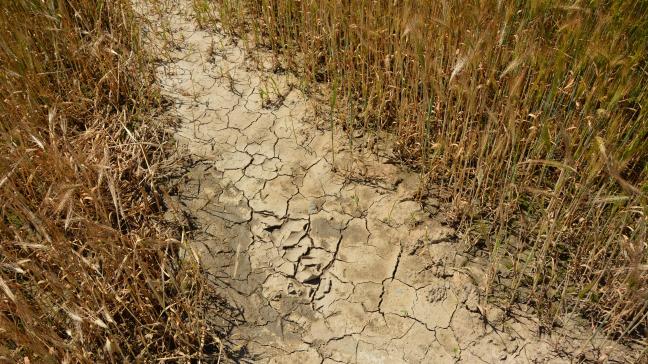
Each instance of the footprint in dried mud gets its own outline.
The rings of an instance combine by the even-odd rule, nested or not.
[[[438,221],[413,196],[418,177],[369,152],[357,150],[352,153],[340,137],[332,147],[330,131],[322,131],[313,125],[314,103],[292,87],[290,76],[250,70],[245,51],[223,35],[198,30],[191,18],[190,1],[179,1],[167,15],[177,46],[158,73],[166,95],[175,100],[174,112],[181,120],[175,137],[196,162],[188,172],[180,201],[199,225],[193,243],[207,269],[216,277],[222,296],[241,309],[243,321],[227,339],[246,354],[239,361],[289,363],[330,363],[559,362],[571,360],[563,353],[597,355],[597,350],[611,351],[615,347],[603,339],[591,340],[586,331],[570,330],[572,336],[537,337],[534,320],[521,314],[504,323],[499,310],[479,303],[479,290],[473,278],[480,273],[478,266],[466,267],[453,242],[454,231]],[[265,109],[262,91],[270,76],[282,96],[281,103]],[[491,319],[487,325],[482,316],[486,310]],[[213,58],[214,45],[218,45],[218,59]]]

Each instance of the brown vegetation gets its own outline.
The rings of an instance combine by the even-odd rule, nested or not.
[[[178,259],[179,246],[183,243],[177,228],[161,219],[165,209],[158,183],[169,153],[162,123],[152,118],[152,110],[160,104],[149,61],[141,48],[140,30],[128,1],[67,0],[63,1],[17,0],[0,3],[0,361],[33,363],[186,360],[213,348],[217,341],[205,327],[201,306],[196,304],[206,287],[196,264]]]

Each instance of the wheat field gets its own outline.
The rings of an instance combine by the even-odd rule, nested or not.
[[[200,303],[206,285],[195,262],[178,260],[177,255],[182,238],[179,228],[161,217],[166,208],[159,182],[164,179],[164,163],[172,157],[164,120],[153,117],[162,102],[152,74],[152,64],[140,38],[140,24],[128,1],[97,1],[91,0],[45,1],[0,1],[0,186],[0,362],[67,363],[189,361],[218,343],[206,327]]]
[[[565,314],[576,313],[589,320],[592,327],[620,340],[646,340],[648,327],[648,3],[638,0],[546,1],[480,0],[476,1],[192,0],[198,23],[204,28],[220,25],[249,49],[266,48],[277,54],[277,68],[299,75],[302,92],[325,94],[332,121],[352,136],[357,129],[367,133],[389,132],[397,137],[396,157],[418,171],[426,186],[441,186],[450,192],[448,202],[467,252],[487,251],[490,267],[487,290],[491,299],[512,306],[520,302],[533,306],[545,326],[558,325]],[[169,120],[162,118],[165,102],[154,77],[155,60],[141,37],[145,20],[137,15],[130,0],[14,0],[0,3],[0,362],[194,362],[220,350],[222,334],[213,330],[203,304],[213,290],[196,261],[178,258],[187,241],[180,225],[165,218],[167,187],[175,162]]]

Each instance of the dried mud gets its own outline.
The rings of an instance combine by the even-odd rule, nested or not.
[[[499,308],[484,303],[479,294],[485,272],[457,249],[454,230],[437,217],[438,205],[433,198],[421,201],[416,198],[419,178],[375,151],[389,151],[388,146],[368,148],[366,136],[352,136],[320,127],[328,122],[315,113],[316,102],[301,94],[291,76],[257,69],[244,49],[234,40],[218,32],[198,30],[188,1],[179,1],[166,16],[175,46],[158,70],[165,95],[175,101],[171,112],[181,120],[175,138],[191,159],[178,199],[196,227],[191,244],[219,287],[219,293],[241,312],[228,339],[240,362],[281,363],[423,363],[568,362],[576,360],[629,360],[621,349],[578,325],[539,337],[533,315],[521,311],[508,318]]]

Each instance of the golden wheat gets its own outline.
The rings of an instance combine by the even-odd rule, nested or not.
[[[165,207],[158,184],[163,161],[170,155],[163,123],[152,118],[152,110],[158,107],[159,97],[152,76],[151,63],[141,48],[139,26],[128,1],[69,0],[65,1],[18,0],[0,2],[0,361],[33,363],[150,361],[172,357],[186,361],[203,356],[203,349],[218,343],[211,337],[199,302],[206,289],[198,265],[178,260],[179,229],[162,218]]]

